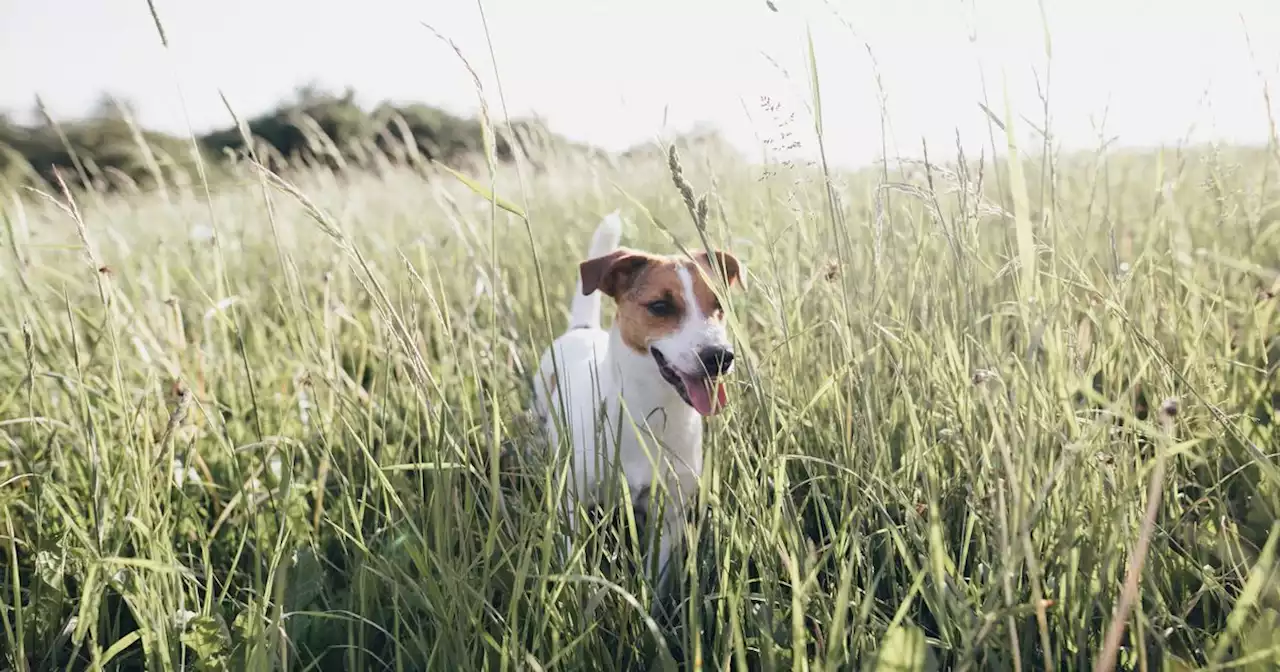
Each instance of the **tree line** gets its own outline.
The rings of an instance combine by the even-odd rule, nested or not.
[[[307,86],[271,110],[221,129],[190,138],[141,128],[129,103],[106,96],[83,118],[67,121],[54,120],[39,105],[33,122],[19,123],[8,115],[0,115],[0,182],[15,184],[54,184],[59,175],[64,182],[101,190],[115,190],[123,187],[146,188],[180,173],[190,177],[198,156],[209,167],[252,158],[278,171],[300,166],[371,167],[387,162],[439,162],[453,166],[484,151],[483,127],[480,119],[460,117],[431,105],[382,103],[368,111],[356,103],[354,90],[334,93]],[[553,134],[535,120],[519,120],[502,126],[491,136],[496,160],[509,162],[518,150],[527,156],[553,148],[592,151]]]

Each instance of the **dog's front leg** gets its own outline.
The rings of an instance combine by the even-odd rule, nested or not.
[[[677,510],[669,510],[664,514],[657,555],[658,567],[658,572],[657,576],[659,585],[665,584],[679,565],[679,551],[684,547],[684,518],[679,511],[679,507],[669,507]]]
[[[569,534],[564,539],[564,555],[566,566],[572,558],[573,552],[574,542],[580,535],[581,527],[578,519],[579,507],[579,502],[577,497],[571,493],[562,498],[562,505],[563,513],[567,518],[569,530]]]
[[[648,529],[646,534],[650,541],[646,558],[646,566],[654,573],[650,575],[658,586],[664,585],[679,566],[679,553],[684,545],[685,519],[684,508],[676,498],[657,493],[652,498],[644,497],[637,502],[644,513]],[[648,493],[650,488],[645,488],[643,492]]]

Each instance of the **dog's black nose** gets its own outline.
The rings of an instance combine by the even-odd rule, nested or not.
[[[700,353],[699,358],[706,372],[710,376],[716,376],[728,373],[730,371],[734,357],[732,350],[724,347],[709,347],[704,349]]]

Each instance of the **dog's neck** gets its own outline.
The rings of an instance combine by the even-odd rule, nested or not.
[[[694,409],[684,402],[676,391],[662,376],[652,355],[637,352],[624,342],[617,327],[610,330],[610,344],[607,355],[608,365],[614,373],[615,400],[619,394],[625,407],[624,414],[638,425],[647,424],[651,432],[668,450],[677,453],[678,458],[692,465],[698,471],[701,467],[702,418]]]

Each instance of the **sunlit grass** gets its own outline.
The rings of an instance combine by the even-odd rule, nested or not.
[[[495,175],[499,195],[531,214],[528,221],[492,206],[442,170],[386,166],[382,175],[308,170],[275,178],[243,165],[206,200],[199,186],[159,194],[5,193],[0,325],[8,350],[0,365],[0,533],[4,664],[21,669],[170,669],[195,663],[216,669],[634,669],[675,664],[713,669],[836,669],[916,657],[947,669],[1087,669],[1103,647],[1152,491],[1159,495],[1138,591],[1118,659],[1128,669],[1161,669],[1176,656],[1192,668],[1246,657],[1269,667],[1280,635],[1273,565],[1280,473],[1275,460],[1278,216],[1273,168],[1261,153],[1224,157],[1208,150],[1058,159],[1052,203],[1025,186],[1016,210],[994,190],[995,165],[914,166],[825,178],[814,168],[748,166],[730,155],[685,153],[682,173],[703,204],[685,202],[662,155],[611,166],[562,157],[518,184],[509,167]],[[629,224],[627,244],[665,252],[709,244],[730,249],[745,262],[747,291],[728,294],[744,357],[726,413],[708,422],[702,505],[689,531],[698,544],[679,593],[665,605],[632,567],[634,532],[618,514],[561,549],[567,526],[556,514],[565,468],[537,445],[525,408],[547,325],[563,327],[575,266],[600,216],[620,206]],[[533,233],[551,313],[545,312],[528,231]],[[1049,180],[1027,161],[1014,185]],[[1038,228],[1053,220],[1055,247]]]

